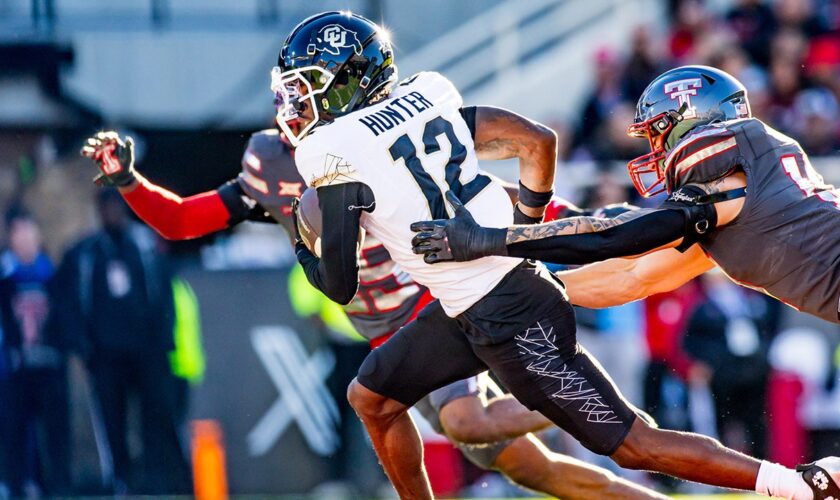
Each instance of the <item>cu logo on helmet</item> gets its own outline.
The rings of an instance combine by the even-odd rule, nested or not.
[[[691,96],[697,95],[698,89],[702,87],[702,80],[699,78],[692,78],[670,82],[664,84],[664,92],[673,100],[678,100],[678,108],[686,104],[686,110],[683,114],[684,118],[696,118],[696,111],[691,102]]]
[[[316,36],[316,43],[309,46],[309,52],[314,53],[315,51],[324,52],[334,55],[339,55],[341,49],[347,47],[351,47],[358,56],[362,53],[362,45],[358,38],[356,33],[337,24],[332,24],[322,28]]]

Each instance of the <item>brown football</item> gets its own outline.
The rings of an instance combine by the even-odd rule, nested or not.
[[[312,188],[307,188],[301,196],[297,211],[297,226],[302,240],[309,250],[319,257],[321,256],[322,214],[320,208],[316,189]],[[361,248],[364,240],[365,230],[361,229],[359,235],[358,248]]]

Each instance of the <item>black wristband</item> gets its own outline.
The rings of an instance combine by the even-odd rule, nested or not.
[[[530,189],[519,180],[519,203],[530,208],[540,208],[546,206],[551,200],[554,193],[553,188],[546,192],[536,192]]]
[[[532,217],[523,213],[519,207],[519,202],[514,207],[514,211],[513,218],[514,224],[519,225],[527,225],[538,224],[543,222],[543,216],[537,217]]]
[[[125,169],[119,172],[105,176],[111,181],[112,185],[113,184],[118,187],[127,187],[137,180],[137,178],[134,172],[133,168],[129,169]]]

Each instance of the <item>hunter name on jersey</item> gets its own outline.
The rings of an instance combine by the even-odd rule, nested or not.
[[[366,116],[359,118],[359,122],[367,126],[374,135],[378,136],[382,133],[389,130],[413,117],[415,113],[419,113],[435,106],[419,92],[414,91],[406,95],[389,100],[380,111],[377,111]],[[415,110],[413,114],[406,103]],[[401,114],[400,109],[405,115]]]
[[[374,194],[375,208],[362,214],[360,222],[366,231],[382,242],[394,260],[418,283],[429,288],[432,295],[439,299],[448,315],[455,316],[468,308],[492,289],[521,259],[502,257],[490,257],[472,262],[454,263],[430,266],[412,252],[410,224],[416,221],[450,216],[452,210],[444,203],[444,193],[450,189],[470,208],[480,223],[489,227],[505,227],[513,222],[509,197],[501,186],[480,170],[470,129],[461,114],[462,98],[451,82],[436,72],[422,72],[397,86],[388,99],[365,108],[363,116],[352,114],[336,118],[332,123],[316,128],[301,141],[295,156],[298,170],[309,186],[316,187],[355,182],[366,184]]]

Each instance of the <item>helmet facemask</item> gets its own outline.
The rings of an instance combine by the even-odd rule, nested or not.
[[[275,96],[276,122],[293,147],[297,147],[301,140],[318,124],[325,118],[321,114],[317,100],[318,96],[327,92],[335,77],[332,73],[318,66],[310,66],[292,69],[284,72],[280,66],[273,68],[271,72],[271,89]],[[307,104],[312,114],[311,120],[301,128],[302,120],[301,112],[306,108]]]
[[[647,120],[632,124],[627,128],[627,134],[631,137],[644,138],[648,140],[651,152],[629,161],[627,165],[630,177],[639,194],[646,198],[666,191],[665,181],[664,162],[667,153],[666,144],[669,134],[676,125],[683,120],[683,114],[687,107],[684,103],[678,111],[670,110],[659,114]]]

